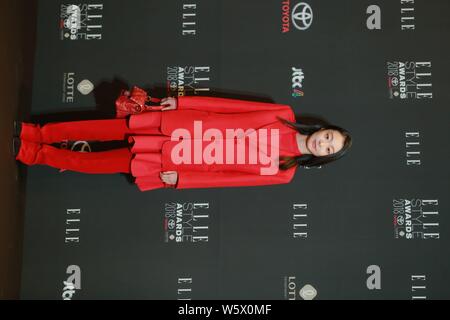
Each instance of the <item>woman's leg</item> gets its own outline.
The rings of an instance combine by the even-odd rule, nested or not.
[[[48,123],[41,127],[39,124],[27,123],[22,122],[22,128],[20,136],[21,139],[36,142],[50,144],[66,140],[91,140],[100,141],[123,140],[125,139],[127,134],[131,134],[132,132],[127,125],[127,119],[105,119],[101,120],[90,120]]]
[[[148,112],[148,113],[132,116],[127,119],[112,119],[47,123],[41,128],[39,124],[23,123],[20,136],[22,144],[16,159],[28,165],[41,164],[63,169],[87,173],[111,173],[122,172],[131,173],[130,167],[133,154],[128,148],[99,152],[83,152],[60,149],[45,144],[49,144],[66,140],[88,140],[100,141],[123,140],[129,135],[128,142],[133,145],[133,152],[150,152],[142,149],[141,143],[135,144],[131,136],[136,135],[161,135],[160,128],[161,116],[160,112]],[[151,147],[156,143],[152,143],[145,148]],[[160,138],[156,144],[161,144]]]
[[[130,169],[132,154],[128,148],[123,148],[99,152],[86,152],[72,151],[64,149],[60,149],[49,145],[37,143],[25,140],[22,141],[21,147],[16,159],[28,165],[33,165],[37,164],[51,166],[59,169],[63,169],[85,173],[98,174],[125,173],[131,173]]]
[[[22,128],[20,138],[25,140],[50,144],[64,140],[90,140],[101,141],[124,140],[126,136],[131,134],[146,135],[150,134],[155,135],[161,134],[160,130],[161,118],[161,112],[153,111],[136,115],[132,115],[126,119],[110,119],[90,120],[59,122],[47,123],[41,127],[39,124],[28,123],[22,122]]]

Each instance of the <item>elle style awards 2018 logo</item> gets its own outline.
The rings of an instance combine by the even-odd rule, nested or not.
[[[164,221],[165,243],[194,243],[209,242],[209,203],[197,203],[187,202],[183,203],[175,202],[165,203],[164,216]]]
[[[429,99],[433,98],[432,85],[432,61],[387,61],[387,80],[390,99],[399,99],[403,100],[410,99]]]
[[[211,91],[207,84],[211,81],[210,76],[211,66],[168,66],[167,69],[167,89],[168,95],[173,96],[196,95],[201,93]]]
[[[102,32],[103,24],[102,26],[103,14],[103,4],[98,3],[96,4],[61,4],[60,18],[61,40],[102,40]]]
[[[415,199],[398,198],[393,200],[393,220],[395,236],[396,239],[439,239],[440,237],[438,217],[438,199]]]

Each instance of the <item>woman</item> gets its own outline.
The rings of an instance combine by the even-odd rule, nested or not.
[[[112,119],[49,123],[43,126],[22,122],[19,135],[20,139],[16,159],[28,165],[42,164],[62,169],[87,173],[131,173],[135,178],[135,183],[141,191],[170,187],[175,189],[218,187],[251,186],[290,183],[298,166],[319,166],[336,160],[344,155],[351,146],[351,138],[348,132],[338,126],[308,125],[296,123],[295,114],[288,105],[199,96],[184,96],[177,99],[170,97],[161,100],[162,109],[130,116],[126,119]],[[128,140],[130,147],[98,152],[80,152],[61,149],[49,145],[63,140],[107,141],[114,140]]]

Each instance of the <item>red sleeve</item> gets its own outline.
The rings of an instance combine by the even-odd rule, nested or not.
[[[224,172],[226,171],[217,172],[213,171],[203,172],[198,172],[194,171],[188,172],[178,172],[178,180],[175,189],[200,188],[229,187],[252,186],[258,186],[276,184],[285,184],[291,182],[295,173],[295,168],[291,168],[287,170],[279,170],[276,175],[262,175],[240,172],[234,171]]]
[[[208,111],[218,113],[235,113],[257,111],[263,111],[284,110],[288,109],[292,111],[291,107],[287,105],[251,101],[234,99],[200,96],[180,96],[178,99],[177,108],[181,110],[189,109],[203,111]]]

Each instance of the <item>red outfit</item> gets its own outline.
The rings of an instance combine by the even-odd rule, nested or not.
[[[163,171],[178,171],[176,189],[237,186],[251,186],[286,183],[291,181],[295,173],[295,167],[268,175],[261,174],[261,169],[270,165],[258,163],[249,163],[249,150],[257,151],[267,156],[270,152],[272,130],[279,129],[279,155],[295,156],[300,155],[296,140],[297,131],[278,121],[277,116],[295,122],[295,115],[291,108],[285,105],[219,98],[195,97],[178,97],[177,110],[153,111],[131,116],[127,127],[127,119],[115,119],[49,123],[40,128],[39,125],[23,123],[21,136],[23,144],[16,159],[28,164],[43,164],[64,169],[88,173],[112,173],[123,172],[132,174],[139,189],[145,191],[169,186],[162,182],[159,174]],[[172,132],[183,129],[188,138],[183,137],[183,142],[200,147],[205,151],[211,142],[196,139],[193,121],[201,121],[202,136],[207,129],[216,129],[216,133],[221,133],[223,138],[214,141],[224,146],[224,159],[228,155],[225,146],[245,144],[245,163],[238,163],[237,147],[229,157],[233,163],[215,163],[207,164],[202,158],[200,163],[194,163],[194,151],[190,157],[191,163],[174,164],[172,152],[181,141],[171,141]],[[130,143],[134,143],[131,147],[99,152],[81,152],[59,149],[45,144],[66,140],[90,140],[103,141],[128,139]],[[249,136],[253,134],[260,134],[265,128],[268,136],[264,144],[259,140],[257,145],[251,142]],[[236,137],[227,137],[225,129],[242,129],[241,134]]]

